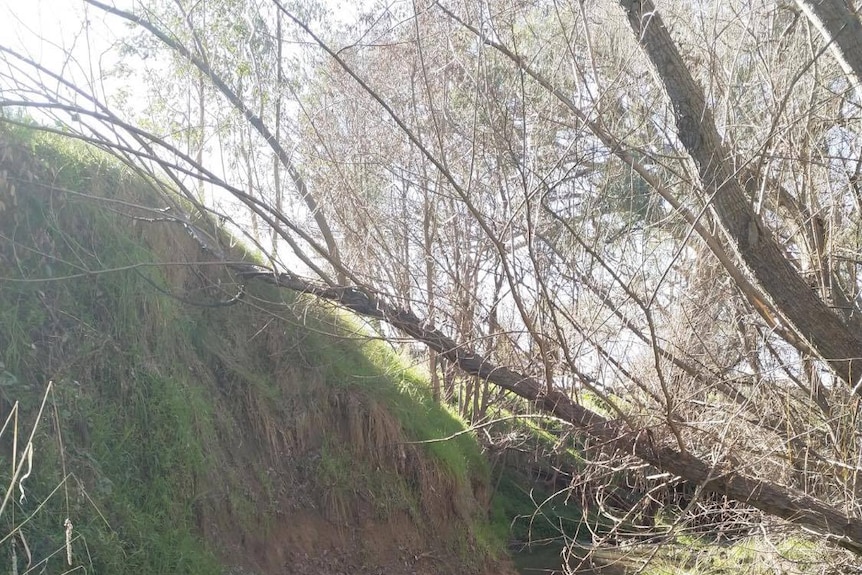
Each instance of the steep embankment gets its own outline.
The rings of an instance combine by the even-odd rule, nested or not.
[[[490,483],[488,466],[469,434],[445,442],[415,443],[450,435],[464,428],[461,422],[429,400],[422,381],[403,367],[384,345],[366,340],[336,311],[263,284],[238,285],[228,270],[203,251],[146,184],[87,149],[25,131],[13,134],[3,127],[0,138],[0,413],[4,419],[20,401],[20,413],[2,430],[0,475],[5,491],[15,490],[0,517],[4,545],[13,550],[20,572],[43,561],[51,573],[82,566],[93,573],[214,573],[220,569],[248,573],[469,573],[494,568],[491,552],[499,546],[486,522]],[[33,422],[37,422],[29,476],[25,445]],[[49,381],[53,383],[40,419],[35,416]],[[11,457],[24,463],[15,481]],[[238,260],[251,257],[233,249]]]

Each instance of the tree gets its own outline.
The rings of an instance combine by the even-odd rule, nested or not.
[[[249,56],[218,50],[219,42],[244,43],[231,34],[195,41],[205,30],[175,30],[171,21],[142,9],[132,12],[89,0],[87,4],[139,27],[212,84],[211,106],[241,118],[255,133],[242,145],[248,158],[265,146],[280,162],[272,180],[280,194],[282,170],[305,207],[305,221],[269,198],[231,184],[231,170],[216,174],[206,161],[122,119],[80,86],[3,47],[8,68],[2,104],[74,113],[86,123],[64,125],[79,137],[96,141],[139,168],[153,162],[181,187],[187,174],[230,193],[294,254],[269,268],[236,264],[237,274],[327,298],[388,326],[382,333],[405,335],[428,346],[433,376],[440,357],[471,376],[514,393],[569,422],[588,439],[590,463],[599,469],[632,455],[656,468],[815,532],[855,552],[862,553],[857,418],[862,377],[859,308],[860,217],[858,119],[860,69],[857,17],[841,2],[800,0],[799,7],[708,1],[657,9],[650,0],[582,4],[499,2],[462,6],[441,2],[372,9],[356,28],[322,36],[321,15],[278,2],[246,6],[268,26],[285,26],[311,45],[301,91],[288,89],[280,48],[251,58],[271,58],[248,95],[238,75]],[[299,143],[293,155],[286,149],[288,123]],[[216,243],[198,235],[208,250],[219,251]],[[470,392],[476,407],[488,395]]]

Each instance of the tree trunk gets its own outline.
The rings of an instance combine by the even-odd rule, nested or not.
[[[702,90],[695,81],[680,55],[652,0],[620,0],[632,29],[661,78],[672,105],[679,138],[697,165],[702,185],[722,226],[732,240],[740,257],[789,323],[829,364],[839,378],[854,387],[862,375],[862,342],[812,289],[793,266],[754,210],[750,198],[745,194],[746,183],[739,178],[746,177],[734,167],[733,154],[722,142]]]
[[[858,90],[862,80],[862,24],[856,14],[851,12],[845,0],[797,0],[797,4],[805,15],[818,29],[852,84],[857,89],[857,96],[862,97]]]

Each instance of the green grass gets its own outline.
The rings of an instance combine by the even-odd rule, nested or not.
[[[731,545],[715,545],[692,540],[681,542],[662,548],[655,558],[642,572],[646,575],[769,575],[775,573],[791,573],[808,574],[823,573],[828,563],[829,555],[827,551],[813,541],[796,538],[778,538],[773,541],[768,541],[761,537],[753,537],[738,541]]]
[[[56,189],[60,187],[135,204],[159,203],[146,186],[87,148],[28,131],[0,128],[0,142],[10,142],[15,151],[4,170],[26,170],[36,177],[15,180],[15,193],[0,187],[0,279],[0,415],[17,400],[31,417],[47,382],[54,381],[50,417],[41,422],[28,499],[0,518],[0,536],[19,528],[23,518],[40,509],[21,530],[35,555],[47,556],[64,547],[63,521],[68,515],[75,526],[74,563],[96,573],[197,574],[218,572],[214,551],[199,536],[201,523],[216,519],[215,510],[228,510],[239,530],[270,522],[287,499],[307,497],[342,519],[369,508],[381,520],[394,513],[406,513],[418,523],[429,521],[439,504],[433,494],[455,506],[450,538],[463,544],[487,525],[473,491],[488,490],[490,471],[472,435],[463,433],[447,441],[430,441],[464,432],[464,422],[431,400],[426,381],[407,368],[387,345],[367,338],[354,319],[263,283],[246,285],[240,304],[221,306],[241,290],[227,271],[209,263],[179,224],[140,222],[118,213],[124,207]],[[11,445],[7,440],[0,452],[0,481],[10,481]],[[62,572],[65,552],[47,559],[48,572]],[[162,266],[165,250],[172,261],[190,260],[189,266]],[[295,494],[280,485],[288,479],[300,481]],[[309,492],[316,480],[328,488]]]

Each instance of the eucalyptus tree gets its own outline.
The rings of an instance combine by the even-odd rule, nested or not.
[[[658,469],[650,481],[682,479],[818,534],[858,554],[862,552],[858,410],[862,386],[862,336],[859,327],[860,198],[859,93],[858,16],[831,0],[790,3],[706,1],[657,7],[649,0],[574,2],[438,2],[372,6],[352,29],[327,30],[325,12],[281,2],[225,3],[231,10],[208,12],[207,27],[220,17],[227,33],[208,35],[183,2],[161,7],[176,14],[171,20],[140,4],[132,11],[89,0],[90,5],[135,26],[191,70],[190,87],[208,82],[207,103],[245,126],[246,163],[265,146],[279,163],[274,171],[252,166],[215,173],[209,160],[122,119],[91,94],[58,75],[58,91],[35,75],[4,73],[4,104],[24,105],[38,92],[39,104],[109,125],[125,138],[117,144],[98,130],[85,135],[136,165],[152,160],[182,188],[189,173],[229,193],[294,253],[270,267],[236,265],[236,274],[325,297],[425,345],[438,356],[475,378],[519,395],[568,422],[583,439],[592,476],[609,475],[634,459]],[[10,68],[38,69],[38,63],[3,50]],[[299,203],[272,200],[288,182]],[[642,490],[645,500],[661,486],[654,482]]]
[[[221,174],[227,174],[256,201],[266,205],[266,209],[278,213],[284,212],[304,223],[312,222],[311,233],[320,243],[319,247],[335,265],[325,274],[334,283],[347,283],[340,265],[339,249],[325,214],[313,192],[305,184],[295,153],[296,144],[284,120],[291,103],[297,100],[303,78],[303,55],[289,49],[296,40],[283,26],[281,13],[270,4],[250,2],[187,3],[155,1],[138,3],[136,7],[137,33],[121,44],[120,49],[129,55],[152,54],[153,66],[144,65],[136,77],[157,92],[138,113],[138,120],[167,143],[176,143],[176,133],[190,133],[195,145],[192,162]],[[281,233],[267,225],[265,231],[270,237],[266,251],[274,259],[283,241],[307,261],[306,252],[316,251],[286,231]],[[214,199],[222,201],[221,219],[232,219],[237,206],[222,194]],[[234,222],[239,229],[250,223],[254,230],[267,222],[259,223],[260,216],[253,211]],[[186,98],[174,99],[161,96],[158,91],[175,84]],[[285,203],[283,195],[285,188],[292,188],[302,203]],[[313,2],[303,6],[303,15],[310,18],[321,11]],[[186,130],[170,129],[172,119],[182,122],[183,117],[189,118]],[[194,80],[193,90],[183,90],[183,80]],[[194,118],[189,117],[184,106],[195,110]],[[258,230],[254,242],[264,241]]]

